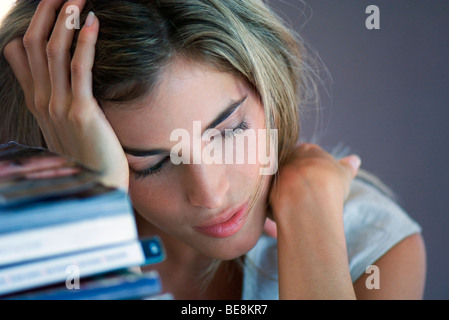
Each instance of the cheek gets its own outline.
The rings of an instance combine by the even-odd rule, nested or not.
[[[230,184],[238,193],[245,189],[250,189],[256,184],[259,174],[259,166],[257,158],[256,160],[256,164],[248,164],[246,161],[244,164],[240,164],[226,165],[228,170],[226,170],[228,178]]]
[[[145,180],[139,181],[134,181],[130,180],[129,192],[132,203],[136,211],[149,222],[160,228],[165,229],[170,226],[176,225],[175,223],[179,218],[176,213],[180,212],[179,208],[181,200],[177,198],[180,193],[175,187],[167,183],[154,183],[154,181]]]

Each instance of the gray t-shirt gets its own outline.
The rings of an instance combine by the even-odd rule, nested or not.
[[[344,208],[344,225],[351,278],[354,283],[365,272],[367,267],[373,264],[396,244],[410,235],[421,232],[420,226],[414,221],[389,197],[372,185],[360,179],[356,179],[352,182],[350,193]],[[244,271],[242,299],[247,300],[275,300],[279,298],[277,277],[278,273],[277,264],[277,240],[264,234],[259,240],[255,246],[247,255]]]

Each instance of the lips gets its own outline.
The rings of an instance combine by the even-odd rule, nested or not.
[[[246,220],[246,211],[248,207],[248,202],[239,207],[223,213],[204,226],[195,226],[194,229],[199,232],[208,236],[216,238],[224,238],[229,237],[238,232],[243,226]]]

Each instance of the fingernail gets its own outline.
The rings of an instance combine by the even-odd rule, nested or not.
[[[348,158],[348,161],[353,168],[354,170],[358,170],[361,165],[361,159],[360,157],[356,155],[353,155]]]
[[[87,17],[85,22],[85,26],[88,27],[92,26],[92,25],[94,22],[95,16],[94,12],[90,11]]]

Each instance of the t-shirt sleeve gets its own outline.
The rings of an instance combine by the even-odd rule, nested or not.
[[[366,182],[356,178],[352,183],[350,194],[345,204],[344,215],[344,224],[351,277],[354,283],[365,271],[367,267],[373,264],[394,246],[402,240],[413,234],[421,232],[421,227],[397,204],[388,196],[375,187]]]

